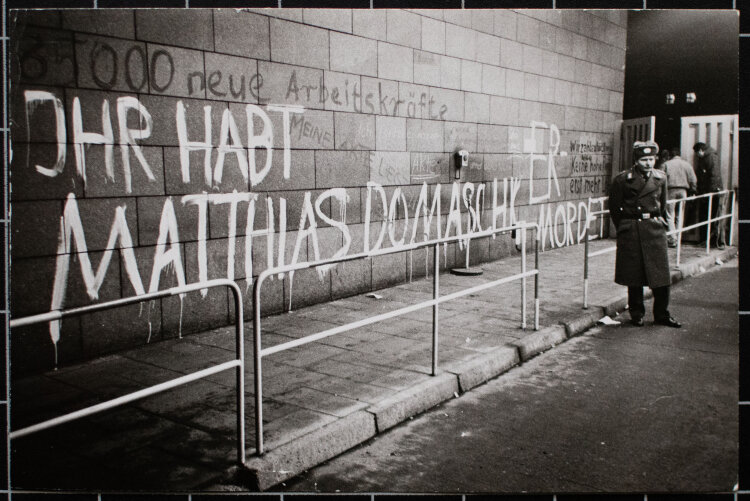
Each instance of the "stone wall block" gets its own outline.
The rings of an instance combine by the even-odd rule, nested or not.
[[[214,29],[217,52],[252,58],[268,60],[270,56],[269,33],[270,29],[268,17],[245,11],[238,11],[231,9],[218,9],[213,11],[214,19]]]
[[[377,42],[366,38],[331,32],[330,35],[330,45],[331,69],[337,71],[372,76],[377,76]]]
[[[375,117],[371,115],[351,113],[334,112],[335,145],[337,150],[370,150],[375,149],[376,130],[375,129]]]
[[[446,26],[444,22],[426,17],[422,17],[421,47],[428,51],[441,54],[445,54],[445,34]]]
[[[484,63],[495,65],[500,65],[500,40],[498,37],[482,33],[477,33],[477,61]]]
[[[275,61],[324,69],[329,69],[329,34],[327,30],[271,18],[270,26],[271,40],[271,59]]]
[[[134,11],[123,9],[109,9],[105,11],[95,11],[84,9],[68,9],[61,12],[63,28],[75,31],[94,33],[104,35],[115,36],[121,38],[133,38],[135,26],[134,17]]]
[[[490,108],[489,104],[490,96],[486,94],[478,94],[467,92],[465,95],[465,120],[469,122],[482,123],[489,123],[489,114]]]
[[[66,155],[64,164],[61,172],[53,177],[42,174],[37,170],[36,166],[40,166],[44,169],[49,169],[55,166],[58,153],[58,144],[52,144],[14,143],[14,150],[10,167],[9,178],[11,189],[11,203],[15,207],[16,201],[29,200],[47,200],[52,199],[63,200],[72,192],[78,199],[82,196],[84,187],[80,177],[77,175],[72,143],[65,145]]]
[[[353,9],[353,33],[370,39],[386,41],[386,19],[387,15],[385,10]]]
[[[451,24],[446,24],[446,54],[455,57],[468,60],[476,60],[477,41],[476,32],[472,30]]]
[[[422,29],[421,24],[421,16],[402,10],[390,9],[386,11],[387,17],[387,40],[388,42],[417,49],[421,48]]]
[[[209,51],[214,50],[213,37],[213,12],[209,10],[189,10],[167,9],[147,10],[135,10],[138,39],[147,41],[167,44]]]
[[[461,89],[466,91],[477,92],[481,92],[482,88],[482,64],[472,61],[462,60],[461,77]]]
[[[342,186],[342,179],[346,187],[364,186],[369,179],[370,169],[369,152],[365,151],[316,151],[315,155],[316,175],[316,187],[321,188],[337,187]]]
[[[376,119],[376,149],[380,151],[407,151],[407,130],[406,126],[407,122],[407,118],[397,117],[392,117],[378,116]]]
[[[378,77],[406,82],[413,82],[413,77],[414,61],[412,48],[386,43],[378,42]]]
[[[303,20],[305,24],[348,33],[352,32],[352,9],[302,9]]]

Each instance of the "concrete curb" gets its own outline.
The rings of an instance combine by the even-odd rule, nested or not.
[[[603,305],[601,306],[605,315],[613,317],[622,312],[625,311],[628,304],[627,293],[623,294],[619,294],[608,299],[604,301]]]
[[[678,270],[681,274],[683,279],[692,276],[699,274],[715,264],[716,259],[720,259],[725,262],[733,258],[737,255],[737,247],[729,247],[720,254],[718,256],[714,255],[713,256],[709,255],[685,264],[681,264],[678,268]]]
[[[466,362],[449,371],[457,376],[459,388],[462,393],[466,392],[479,385],[507,371],[521,362],[517,347],[502,347],[482,355],[479,357]]]
[[[582,333],[583,332],[596,325],[599,319],[603,317],[604,308],[599,306],[591,306],[586,310],[582,310],[582,314],[578,317],[570,321],[563,323],[567,337],[569,338]]]
[[[521,360],[525,362],[534,356],[566,340],[567,339],[565,327],[562,325],[554,325],[532,333],[510,345],[517,347]]]
[[[412,387],[402,391],[366,409],[366,412],[374,415],[378,434],[400,423],[407,419],[457,395],[459,390],[458,380],[454,374],[444,373],[428,379]]]
[[[670,285],[676,284],[678,282],[684,279],[683,274],[681,270],[677,269],[672,269],[670,272]]]
[[[259,490],[265,490],[277,484],[352,448],[361,443],[375,436],[377,432],[373,415],[365,411],[357,411],[320,428],[310,433],[270,451],[263,456],[250,458],[245,465],[246,476],[242,481],[250,483]]]

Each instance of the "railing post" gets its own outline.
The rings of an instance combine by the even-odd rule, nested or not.
[[[245,365],[244,344],[244,310],[241,295],[235,284],[231,289],[234,297],[235,305],[235,314],[237,318],[235,325],[236,335],[236,356],[241,362],[240,366],[236,368],[237,404],[238,408],[237,419],[238,447],[238,460],[241,465],[245,465],[245,406],[244,369]]]
[[[706,241],[706,253],[709,254],[710,252],[711,227],[712,218],[711,217],[712,211],[713,193],[710,193],[708,199],[708,211],[707,218]]]
[[[535,305],[535,309],[534,330],[539,330],[539,280],[540,276],[539,263],[539,243],[540,239],[539,230],[538,227],[535,231],[535,269],[536,271],[534,289]]]
[[[587,215],[585,232],[584,255],[584,274],[583,272],[584,286],[583,309],[588,309],[588,283],[589,261],[589,219]]]
[[[434,257],[433,282],[433,300],[437,301],[433,305],[432,318],[433,322],[432,337],[433,346],[432,353],[432,374],[434,377],[437,373],[438,359],[438,344],[439,322],[439,307],[437,300],[439,297],[439,249],[440,243],[435,243],[433,255]]]
[[[521,249],[522,255],[521,259],[522,277],[521,304],[522,328],[526,329],[526,298],[527,294],[526,283],[526,277],[525,275],[527,267],[526,258],[526,227],[525,225],[521,227]]]
[[[732,190],[732,203],[730,223],[730,227],[729,246],[733,246],[733,240],[735,220],[736,215],[735,213],[736,191]]]
[[[470,247],[471,239],[467,237],[466,244],[466,249],[465,264],[465,268],[469,269],[470,265]]]
[[[253,292],[253,325],[254,347],[254,378],[255,400],[255,421],[256,443],[256,455],[262,455],[264,451],[263,444],[263,430],[262,421],[263,417],[262,404],[262,380],[261,357],[261,333],[260,310],[260,293],[261,281],[259,276],[254,283]]]
[[[684,214],[685,200],[681,199],[679,202],[679,218],[678,229],[677,242],[676,261],[676,265],[678,268],[680,264],[681,250],[681,242],[683,233],[684,219]]]

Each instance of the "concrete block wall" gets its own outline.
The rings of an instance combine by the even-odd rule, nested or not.
[[[109,10],[94,11],[16,11],[12,17],[12,220],[12,316],[17,317],[103,301],[206,279],[229,277],[246,286],[269,265],[327,258],[338,252],[359,253],[384,230],[384,247],[424,239],[424,221],[414,217],[424,188],[428,212],[435,197],[440,200],[441,232],[445,234],[455,184],[460,195],[454,207],[464,233],[472,224],[469,205],[482,229],[492,226],[493,188],[499,186],[497,200],[518,218],[542,223],[545,248],[579,243],[589,197],[605,197],[611,172],[613,133],[622,112],[627,14],[615,11],[483,10]],[[56,344],[47,325],[13,331],[13,368],[21,372],[39,370],[62,364],[231,322],[234,314],[228,291],[217,289],[63,322]],[[305,271],[266,281],[263,290],[263,313],[274,313],[394,284],[426,274],[423,251],[354,261],[324,273]],[[515,250],[506,236],[471,244],[470,262],[502,258]],[[452,243],[444,254],[444,268],[465,263],[465,249]],[[453,151],[469,150],[469,166],[456,175]],[[430,239],[438,232],[437,216],[430,222]],[[502,189],[515,191],[512,208]],[[244,312],[251,314],[248,290]],[[270,226],[274,238],[261,233]]]

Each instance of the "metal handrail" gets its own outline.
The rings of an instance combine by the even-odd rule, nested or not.
[[[237,434],[238,438],[237,451],[238,463],[245,464],[244,369],[244,321],[242,295],[240,288],[234,281],[227,279],[215,279],[131,297],[64,310],[57,310],[16,319],[10,321],[10,328],[13,328],[62,319],[66,317],[81,315],[160,298],[178,295],[198,290],[222,286],[229,287],[234,296],[236,321],[236,348],[235,359],[131,393],[14,431],[10,432],[9,439],[15,439],[126,404],[232,368],[236,368],[237,406]]]
[[[522,280],[521,294],[522,312],[522,328],[526,329],[526,277],[535,276],[535,306],[534,329],[539,330],[539,226],[535,223],[522,222],[513,226],[486,230],[465,236],[447,237],[377,250],[372,252],[355,254],[311,262],[300,263],[266,269],[257,276],[253,288],[253,318],[255,386],[256,434],[256,455],[264,454],[263,435],[262,384],[262,357],[309,343],[424,308],[432,306],[433,310],[432,349],[432,376],[437,374],[438,348],[439,304],[505,283],[518,279]],[[433,299],[322,331],[305,337],[263,349],[261,345],[261,306],[260,293],[263,282],[268,276],[360,259],[408,251],[433,246]],[[491,236],[520,230],[521,246],[521,273],[489,282],[439,297],[439,245]],[[535,265],[532,271],[526,271],[526,229],[533,229],[535,233]]]
[[[667,200],[667,204],[679,204],[679,225],[675,230],[666,232],[667,235],[678,235],[675,266],[680,266],[681,250],[681,241],[683,232],[707,225],[706,254],[710,253],[710,235],[711,223],[724,219],[731,218],[730,229],[729,246],[733,244],[734,228],[736,213],[736,192],[732,189],[732,205],[730,214],[721,215],[715,218],[711,218],[712,202],[714,195],[724,195],[730,193],[730,190],[721,190],[723,191],[714,192],[677,199],[673,199]],[[586,228],[586,236],[584,246],[584,286],[583,309],[588,309],[588,280],[589,258],[612,252],[616,250],[616,246],[607,247],[592,253],[589,250],[589,224],[592,219],[592,216],[597,215],[609,214],[609,210],[602,210],[589,213],[587,217]],[[696,200],[703,198],[709,198],[707,219],[686,227],[683,225],[684,219],[684,202]]]
[[[729,246],[733,245],[734,228],[736,213],[736,192],[731,189],[732,197],[731,213],[722,215],[715,218],[711,218],[713,197],[716,195],[725,195],[730,193],[730,189],[705,194],[692,196],[680,199],[672,199],[667,203],[679,204],[679,227],[674,231],[667,234],[678,234],[676,265],[680,265],[682,232],[689,230],[695,229],[703,225],[707,225],[706,240],[706,254],[710,254],[711,227],[711,223],[725,219],[731,219],[730,228]],[[685,202],[708,197],[709,201],[707,209],[707,220],[685,227],[684,225],[684,206]]]

